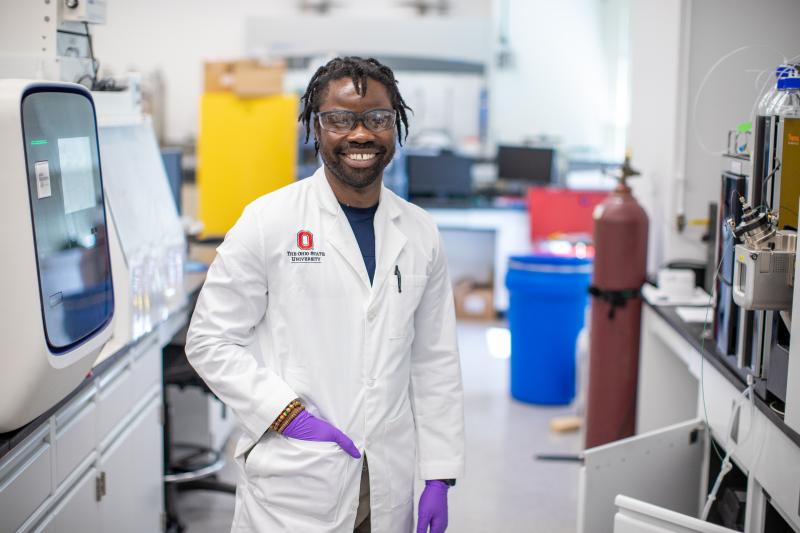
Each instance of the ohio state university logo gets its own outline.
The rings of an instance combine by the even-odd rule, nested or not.
[[[312,250],[314,247],[314,242],[313,235],[310,231],[302,230],[297,233],[297,247],[301,250]]]
[[[299,230],[296,235],[296,245],[298,250],[288,250],[285,252],[290,263],[321,263],[327,254],[323,251],[315,250],[314,236],[312,232],[307,230]]]

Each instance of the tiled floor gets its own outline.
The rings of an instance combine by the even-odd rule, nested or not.
[[[459,323],[459,336],[464,382],[467,443],[467,474],[449,494],[450,520],[449,533],[511,533],[534,532],[560,533],[575,532],[576,523],[578,464],[569,462],[544,462],[533,459],[535,454],[578,454],[582,442],[578,433],[560,435],[550,432],[548,425],[552,418],[572,414],[571,408],[546,408],[527,405],[512,400],[508,393],[508,360],[490,358],[486,340],[486,324]],[[181,515],[188,528],[188,533],[215,533],[229,530],[233,509],[233,496],[198,492],[184,495],[180,502]],[[222,477],[232,480],[229,468]]]

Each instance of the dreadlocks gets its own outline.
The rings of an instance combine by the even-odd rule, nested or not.
[[[400,145],[408,133],[408,122],[406,110],[412,111],[398,91],[397,82],[391,69],[373,58],[365,59],[353,56],[347,57],[337,57],[318,69],[312,77],[305,93],[301,98],[303,109],[298,119],[305,125],[306,133],[306,142],[308,142],[311,131],[312,116],[319,111],[321,97],[329,82],[335,80],[347,77],[351,78],[357,93],[362,96],[366,95],[368,78],[379,82],[386,88],[391,100],[392,107],[400,120],[395,121]]]

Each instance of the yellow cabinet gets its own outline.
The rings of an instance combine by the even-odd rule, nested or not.
[[[222,236],[233,226],[246,205],[262,195],[295,181],[297,150],[297,134],[298,98],[294,95],[281,95],[253,98],[240,98],[231,93],[204,93],[201,103],[200,133],[198,143],[197,183],[199,199],[199,218],[204,224],[203,236]]]

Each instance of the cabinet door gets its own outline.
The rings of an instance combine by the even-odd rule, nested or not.
[[[621,494],[691,516],[698,516],[701,497],[700,493],[705,452],[707,445],[707,432],[700,418],[655,431],[586,450],[580,476],[579,489],[578,532],[584,533],[610,533],[613,529],[616,496]]]
[[[668,533],[672,532],[699,533],[738,533],[737,531],[682,514],[635,499],[624,496],[618,496],[614,502],[619,509],[614,518],[614,533]]]
[[[100,461],[101,476],[105,473],[105,492],[100,504],[102,531],[117,533],[131,533],[154,532],[161,530],[161,517],[163,509],[163,454],[162,427],[160,421],[161,397],[154,397],[103,455]]]
[[[44,522],[42,528],[37,528],[36,532],[51,533],[79,532],[84,533],[100,533],[99,529],[97,493],[97,472],[96,468],[91,468],[67,493]]]

